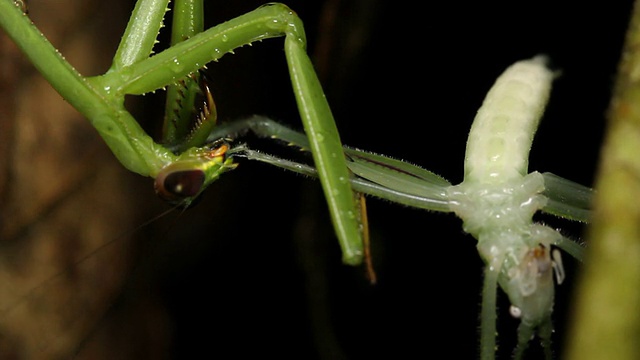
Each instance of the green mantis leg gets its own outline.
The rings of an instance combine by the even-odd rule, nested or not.
[[[209,132],[214,128],[217,118],[216,106],[209,91],[202,91],[201,86],[208,90],[208,83],[200,72],[195,72],[176,83],[168,86],[165,104],[165,116],[162,131],[162,142],[166,145],[180,145],[180,150],[176,153],[181,153],[189,148],[203,145],[195,134],[202,132]],[[171,46],[179,43],[204,31],[203,6],[202,0],[184,0],[175,3],[173,11],[173,20],[171,38]],[[207,113],[198,114],[199,106],[196,101],[200,94],[207,96],[203,102]],[[191,120],[195,116],[198,122],[196,127],[192,127]]]

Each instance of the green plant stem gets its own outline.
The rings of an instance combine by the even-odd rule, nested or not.
[[[640,2],[636,1],[620,64],[613,98],[609,108],[607,133],[602,152],[599,172],[596,182],[595,210],[593,214],[593,223],[588,236],[586,261],[576,297],[575,318],[572,328],[566,359],[586,360],[593,359],[608,359],[625,360],[640,359],[640,252],[640,127]]]

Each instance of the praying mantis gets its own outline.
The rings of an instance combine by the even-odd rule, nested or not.
[[[398,141],[394,138],[391,139],[387,136],[381,136],[386,140],[387,146],[392,145],[394,149],[400,152],[401,151],[400,149],[403,144],[398,144],[398,142],[405,142],[404,140],[400,141]],[[463,142],[466,134],[466,130],[462,132],[459,128],[455,130],[462,133],[459,135]],[[464,146],[453,146],[453,144],[452,143],[452,148],[456,147],[455,151],[462,151],[464,148]],[[455,160],[459,167],[461,156],[457,156],[457,160]],[[417,158],[421,158],[423,156],[419,154],[415,154],[417,155],[413,155]],[[412,233],[408,233],[404,236],[407,238],[411,237],[410,234]],[[481,94],[483,94],[483,91],[479,91],[477,95],[480,97]],[[393,153],[394,153],[394,151],[390,151],[384,150],[384,152]],[[475,312],[476,308],[472,308],[474,309],[471,309],[471,313]],[[497,73],[492,76],[488,78],[495,78],[495,75],[497,75]],[[454,176],[446,176],[449,178],[454,178]],[[455,240],[451,240],[451,242],[456,242]],[[474,323],[475,323],[475,319],[472,319]],[[474,294],[477,291],[473,290]],[[559,171],[555,171],[555,172],[560,173]],[[421,217],[425,215],[421,214]],[[465,240],[461,240],[462,243]],[[455,224],[458,226],[460,225]],[[498,71],[497,68],[496,71]],[[422,221],[424,220],[419,220]]]

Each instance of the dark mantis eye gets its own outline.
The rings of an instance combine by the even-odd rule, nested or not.
[[[208,146],[204,148],[198,149],[198,159],[179,160],[164,167],[156,176],[154,185],[156,193],[165,200],[173,204],[189,206],[198,196],[203,190],[207,177],[205,170],[213,164],[218,164],[217,167],[225,167],[221,165],[225,160],[225,156],[230,146],[223,138],[213,142]],[[229,168],[233,168],[233,165],[225,165]]]
[[[156,178],[155,183],[155,189],[157,194],[162,198],[171,203],[176,204],[187,201],[187,203],[201,192],[205,179],[205,172],[196,168],[184,169],[180,169],[185,164],[176,163],[166,167]]]

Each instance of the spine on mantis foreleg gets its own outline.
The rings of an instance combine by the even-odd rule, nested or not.
[[[547,59],[543,56],[538,56],[531,59],[517,62],[511,66],[498,78],[486,97],[474,120],[468,139],[465,161],[465,180],[493,183],[502,182],[527,175],[528,157],[534,135],[548,99],[554,75],[545,65]]]

